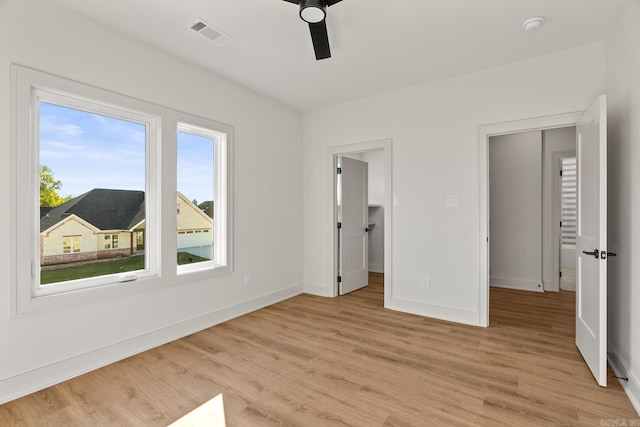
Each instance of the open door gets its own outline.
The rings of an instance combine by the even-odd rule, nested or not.
[[[576,250],[577,254],[576,273],[576,344],[599,385],[606,386],[607,374],[607,192],[607,149],[606,96],[602,94],[577,123],[577,229]]]
[[[362,161],[340,156],[339,158],[337,199],[338,205],[338,272],[339,294],[342,295],[364,287],[368,285],[368,164]]]

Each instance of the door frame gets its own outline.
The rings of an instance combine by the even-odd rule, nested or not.
[[[478,236],[479,266],[478,300],[478,326],[488,327],[489,323],[489,255],[490,251],[489,230],[489,137],[524,132],[553,129],[576,125],[583,111],[555,115],[532,118],[478,126],[478,134],[479,150],[478,154],[479,164],[479,232]]]
[[[562,219],[562,203],[561,184],[562,182],[560,174],[561,168],[561,160],[567,158],[576,158],[576,150],[569,150],[557,151],[552,154],[553,166],[553,200],[552,204],[553,208],[553,255],[553,281],[550,287],[550,291],[560,291],[561,287],[561,280],[559,273],[562,267],[561,262],[562,245],[561,236],[561,228],[557,226]]]
[[[328,234],[329,244],[328,246],[331,250],[327,283],[332,283],[331,296],[336,298],[339,294],[337,278],[338,268],[337,258],[338,254],[337,229],[336,225],[338,220],[337,209],[337,182],[336,165],[337,155],[359,154],[376,151],[383,151],[384,157],[384,180],[385,184],[384,199],[384,307],[388,307],[392,294],[393,285],[392,280],[392,183],[392,139],[383,139],[373,141],[328,147],[328,166],[332,178],[328,180],[331,187],[328,193],[332,199],[328,202],[332,213],[328,215],[329,229],[333,231]]]

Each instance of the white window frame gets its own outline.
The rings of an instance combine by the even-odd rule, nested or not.
[[[177,126],[177,132],[182,132],[213,139],[214,143],[214,174],[212,178],[214,182],[213,245],[214,256],[212,260],[189,264],[177,265],[177,271],[178,275],[212,269],[225,268],[229,259],[228,244],[229,240],[228,236],[227,215],[225,208],[228,204],[227,166],[228,162],[228,133],[218,129],[221,125],[211,122],[206,126],[201,119],[198,124],[179,122]]]
[[[11,91],[10,178],[10,261],[11,317],[78,304],[95,299],[120,297],[170,286],[179,286],[233,271],[232,258],[232,153],[233,127],[213,121],[22,66],[11,64]],[[40,286],[39,205],[39,159],[37,110],[39,96],[50,102],[114,117],[148,124],[145,202],[146,209],[145,240],[145,269],[123,275],[110,275]],[[176,136],[179,123],[188,123],[226,135],[225,153],[226,161],[219,169],[220,179],[216,181],[225,196],[225,205],[216,208],[225,238],[223,261],[214,266],[191,272],[188,280],[178,278],[175,260],[177,243],[176,190],[176,158]],[[131,115],[137,115],[138,120],[133,120]]]

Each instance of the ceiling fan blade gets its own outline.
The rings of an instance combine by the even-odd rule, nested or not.
[[[317,23],[309,23],[310,31],[315,53],[316,59],[319,60],[329,58],[331,57],[327,29],[326,25],[326,21],[322,21]]]
[[[343,0],[326,0],[326,2],[327,6],[331,6]],[[288,1],[290,0],[285,0]]]
[[[285,1],[296,4],[299,4],[300,2],[300,0],[283,0]],[[341,0],[337,0],[339,1]]]

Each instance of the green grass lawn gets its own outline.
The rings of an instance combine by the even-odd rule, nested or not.
[[[137,255],[131,257],[114,259],[110,261],[103,261],[63,268],[41,271],[41,284],[55,283],[65,281],[99,276],[104,275],[120,273],[144,269],[144,255]]]
[[[135,256],[124,258],[119,258],[109,261],[103,261],[56,269],[44,270],[41,273],[41,284],[47,284],[99,276],[105,275],[122,273],[144,269],[144,255],[135,255]],[[195,262],[208,261],[208,259],[184,252],[177,253],[177,261],[179,265],[187,264]]]
[[[189,264],[192,263],[205,261],[209,261],[209,259],[205,258],[185,252],[178,252],[177,257],[178,266],[179,265]]]

